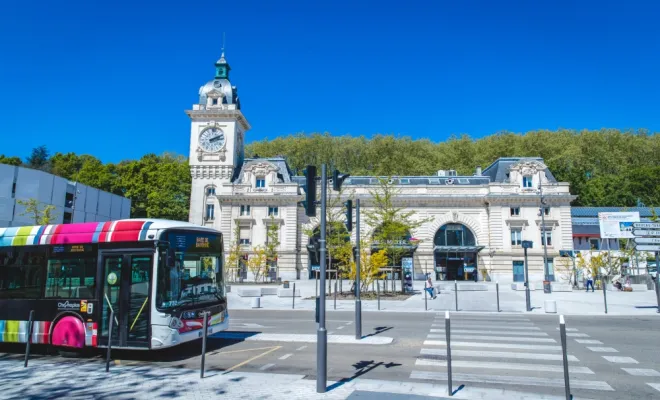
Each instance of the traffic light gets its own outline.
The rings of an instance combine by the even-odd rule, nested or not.
[[[344,180],[350,176],[350,174],[341,174],[336,168],[333,172],[333,179],[332,177],[333,183],[333,190],[337,191],[341,191],[341,186]]]
[[[353,221],[352,204],[352,200],[347,200],[344,204],[346,207],[346,227],[349,233],[352,231]]]
[[[306,199],[303,203],[305,210],[306,215],[312,217],[316,216],[316,167],[312,165],[308,165],[304,171],[304,174],[306,178],[306,186],[305,190],[306,194]]]

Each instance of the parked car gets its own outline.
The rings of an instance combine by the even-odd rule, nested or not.
[[[657,277],[657,263],[653,262],[648,262],[647,265],[647,269],[650,276],[655,280]]]

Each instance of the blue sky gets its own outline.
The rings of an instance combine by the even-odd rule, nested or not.
[[[196,101],[199,87],[212,77],[222,44],[222,32],[226,32],[226,56],[232,67],[231,80],[239,88],[243,112],[252,125],[247,142],[299,132],[326,131],[336,135],[396,134],[441,141],[453,134],[467,133],[476,138],[503,130],[522,132],[535,129],[645,128],[660,132],[660,77],[660,27],[657,22],[660,2],[652,1],[390,1],[194,1],[184,2],[75,0],[60,2],[42,0],[34,2],[4,2],[0,16],[0,154],[27,156],[33,146],[44,144],[53,152],[91,153],[107,163],[167,151],[188,155],[189,121],[184,112]]]

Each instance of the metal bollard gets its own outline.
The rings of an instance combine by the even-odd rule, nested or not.
[[[497,304],[497,312],[500,312],[500,305],[499,288],[499,282],[496,282],[496,286]]]
[[[560,332],[562,348],[563,360],[563,370],[564,374],[565,390],[566,400],[571,400],[572,398],[570,392],[569,371],[567,353],[567,344],[565,323],[563,315],[560,315]]]
[[[457,286],[457,282],[455,279],[455,310],[458,311],[458,293]]]
[[[109,368],[111,356],[111,352],[112,334],[114,318],[114,312],[115,311],[111,310],[109,319],[110,318],[108,334],[108,340],[106,358],[106,372],[109,372]]]
[[[208,315],[209,315],[208,311],[202,312],[203,318],[203,323],[202,346],[201,363],[200,368],[200,378],[204,378],[205,366],[205,360],[206,348],[208,329]]]
[[[296,284],[294,281],[293,286],[292,303],[292,309],[295,309],[295,294],[296,288]]]
[[[453,396],[452,381],[452,370],[451,351],[450,342],[451,338],[450,331],[450,320],[449,313],[447,310],[445,313],[445,320],[446,342],[447,363],[448,385],[448,396]]]
[[[427,294],[428,292],[425,287],[424,292],[425,307],[425,311],[428,311],[427,300]]]
[[[605,314],[609,313],[608,312],[607,300],[606,293],[606,285],[604,277],[605,276],[601,277],[601,283],[603,290],[604,300]]]
[[[377,298],[378,310],[380,310],[380,285],[379,281],[376,282],[377,292]]]
[[[27,337],[26,344],[25,358],[24,363],[24,367],[27,367],[28,365],[29,356],[30,352],[30,348],[32,337],[33,326],[34,310],[31,310],[29,314],[28,327]]]

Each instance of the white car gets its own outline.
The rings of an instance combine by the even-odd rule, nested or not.
[[[648,264],[647,262],[647,269],[649,273],[654,280],[657,278],[657,265],[658,264],[649,262]]]

